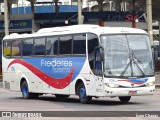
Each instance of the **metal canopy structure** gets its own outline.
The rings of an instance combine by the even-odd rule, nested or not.
[[[131,2],[132,4],[131,8],[134,10],[135,10],[137,6],[138,7],[145,4],[146,8],[147,17],[148,27],[148,31],[150,35],[150,36],[152,36],[153,32],[152,34],[152,16],[154,20],[156,20],[160,21],[160,8],[159,6],[160,0],[111,0],[114,1],[116,5],[116,9],[119,10],[120,10],[121,3],[126,2]],[[4,12],[5,16],[4,14],[5,26],[5,33],[6,35],[9,34],[8,29],[9,17],[11,13],[11,8],[12,4],[17,4],[19,0],[0,0],[0,3],[4,3],[4,8],[5,8]],[[36,4],[36,0],[26,0],[29,1],[31,3],[32,15],[32,31],[33,33],[35,28],[34,15],[34,4]],[[72,0],[72,2],[73,2],[77,1],[78,5],[78,20],[79,22],[77,23],[82,23],[81,16],[81,5],[80,5],[82,1],[83,0]],[[99,4],[99,9],[102,10],[104,9],[101,9],[102,1],[108,2],[106,1],[112,1],[110,0],[88,0],[88,2],[95,1]],[[55,11],[59,0],[53,0],[53,3],[55,3]],[[150,38],[153,42],[152,37],[151,37]]]
[[[152,11],[153,11],[152,13],[153,19],[157,19],[156,20],[160,18],[160,10],[159,3],[160,5],[160,0],[152,0]],[[95,1],[113,1],[118,4],[120,4],[120,2],[125,1],[129,1],[127,2],[133,1],[136,7],[138,2],[138,4],[141,3],[143,4],[146,3],[147,0],[88,0],[88,2]],[[19,0],[0,0],[0,3],[4,3],[4,1],[8,1],[9,4],[17,4]],[[26,0],[35,4],[36,2],[36,0]],[[58,0],[53,0],[53,4],[54,3],[58,2]],[[74,2],[79,0],[72,0]]]

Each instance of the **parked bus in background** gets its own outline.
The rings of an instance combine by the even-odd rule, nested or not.
[[[160,70],[160,48],[159,41],[154,41],[154,46],[153,44],[154,48],[153,46],[154,50],[154,60],[155,68],[155,72],[159,72]]]
[[[46,28],[40,29],[37,33],[29,34],[12,34],[4,37],[3,42],[3,55],[2,60],[3,64],[3,76],[4,88],[14,91],[21,91],[24,99],[35,98],[46,93],[53,94],[58,98],[67,98],[71,95],[78,95],[81,103],[87,103],[94,97],[119,97],[121,102],[128,102],[132,96],[151,95],[154,93],[155,87],[155,80],[153,59],[152,54],[150,41],[147,33],[143,30],[132,28],[108,27],[102,27],[95,25],[73,25],[75,26],[70,26],[51,28]]]

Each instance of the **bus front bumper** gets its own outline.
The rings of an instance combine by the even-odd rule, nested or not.
[[[149,95],[153,95],[155,88],[155,84],[154,86],[146,87],[141,87],[137,88],[139,87],[135,88],[112,88],[106,87],[104,91],[104,96],[116,97],[119,96],[134,96]]]

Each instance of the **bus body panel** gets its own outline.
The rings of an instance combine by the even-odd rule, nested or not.
[[[62,89],[57,89],[48,84],[42,80],[37,76],[30,70],[26,67],[20,64],[16,63],[9,67],[8,70],[6,67],[6,72],[4,72],[3,77],[4,75],[3,80],[6,81],[10,80],[10,87],[11,86],[10,90],[15,91],[20,91],[20,83],[22,78],[23,78],[27,81],[29,88],[30,92],[40,93],[44,93],[61,94],[75,94],[75,88],[77,80],[82,80],[84,83],[86,87],[87,91],[87,95],[92,96],[99,96],[99,93],[103,94],[103,90],[102,88],[100,89],[97,87],[103,87],[102,82],[102,77],[95,77],[90,68],[87,60],[85,60],[84,65],[80,66],[82,67],[82,71],[81,69],[80,74],[76,73],[74,73],[74,76],[78,76],[68,85],[69,86]],[[36,65],[41,59],[40,57],[39,60],[37,58],[32,64],[35,64],[36,61]],[[6,63],[9,65],[14,60],[13,59],[9,61],[11,62]],[[46,70],[48,71],[52,71],[52,67],[51,69]],[[48,73],[47,73],[45,74],[50,74]],[[11,82],[11,81],[13,81],[15,82]],[[83,67],[84,66],[86,67]]]
[[[35,60],[30,60],[30,58],[26,58],[17,62],[14,63],[14,60],[12,59],[7,63],[5,64],[9,65],[3,69],[6,71],[3,75],[3,80],[6,81],[10,80],[10,82],[11,87],[10,90],[16,91],[20,91],[20,83],[23,77],[27,82],[29,87],[30,92],[43,93],[62,94],[75,94],[75,85],[77,80],[81,80],[84,82],[87,89],[87,94],[90,95],[95,96],[95,84],[94,75],[89,73],[92,71],[90,70],[88,62],[85,57],[80,57],[82,58],[77,58],[74,60],[73,61],[74,58],[68,58],[68,61],[73,60],[72,63],[74,68],[75,73],[74,71],[73,77],[71,83],[66,83],[69,84],[65,87],[59,88],[55,88],[49,84],[48,84],[45,82],[46,81],[41,79],[46,77],[44,76],[50,75],[58,77],[61,72],[63,72],[59,70],[68,70],[62,68],[62,69],[50,67],[50,61],[56,60],[52,58],[47,58],[48,65],[42,67],[43,63],[46,59],[42,58],[35,58]],[[70,66],[69,68],[70,70],[66,72],[66,74],[62,75],[60,76],[65,76],[61,78],[63,78],[67,76],[68,72],[72,71],[71,70]],[[36,73],[37,71],[35,70],[34,72],[34,68],[38,68],[43,73]],[[67,59],[65,58],[59,58],[63,61],[67,61]],[[33,66],[30,67],[28,66],[28,63]],[[43,75],[44,77],[41,78],[39,77]],[[55,78],[58,80],[60,80],[60,78]],[[54,71],[54,70],[58,70],[59,71]],[[76,60],[79,59],[79,61]],[[25,62],[25,63],[22,62],[26,61]],[[44,69],[45,71],[45,72],[43,71]],[[49,81],[51,81],[50,78]],[[13,82],[11,82],[11,81],[15,81]],[[60,87],[62,87],[61,86],[57,86]]]

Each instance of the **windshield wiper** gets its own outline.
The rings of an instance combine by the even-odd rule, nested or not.
[[[128,64],[127,64],[125,68],[122,72],[120,76],[121,78],[123,76],[129,67],[132,63],[131,62],[133,61],[130,60]]]
[[[131,67],[131,71],[132,71],[131,75],[133,76],[133,70],[132,63],[134,63],[140,71],[144,77],[145,75],[145,74],[142,69],[139,65],[138,62],[142,62],[138,60],[135,56],[134,52],[132,51],[130,56],[132,56],[128,59],[130,59],[128,64],[127,64],[125,68],[122,72],[120,76],[121,78],[123,76],[129,67],[130,65]]]
[[[142,69],[138,63],[138,62],[142,62],[141,61],[137,59],[132,49],[131,52],[133,60],[132,60],[134,64],[135,62],[135,64],[142,74],[144,77],[145,75],[145,74]]]
[[[129,62],[126,66],[124,70],[122,72],[120,76],[121,78],[123,76],[129,67],[130,65],[131,69],[131,73],[132,71],[131,76],[133,76],[133,68],[132,63],[134,63],[140,71],[144,77],[145,75],[145,74],[142,69],[139,65],[138,62],[143,62],[139,60],[138,60],[135,55],[132,49],[129,45],[129,42],[127,37],[125,34],[127,41],[129,50],[130,56],[129,54],[130,58],[129,56]]]

